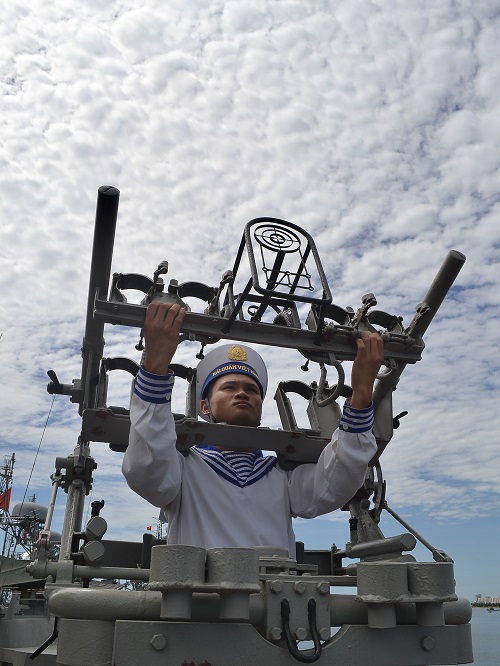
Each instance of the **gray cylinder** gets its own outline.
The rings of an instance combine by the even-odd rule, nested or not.
[[[205,569],[206,553],[205,549],[199,547],[182,545],[168,545],[164,546],[154,546],[152,550],[149,589],[162,591],[161,618],[168,620],[190,620],[192,609],[192,594],[194,590],[199,588],[205,584]]]

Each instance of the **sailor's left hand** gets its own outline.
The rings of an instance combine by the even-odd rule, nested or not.
[[[154,302],[147,307],[143,329],[146,353],[145,352],[144,370],[159,375],[167,375],[168,367],[178,346],[180,331],[186,310],[177,304]]]
[[[379,372],[384,357],[383,352],[384,343],[380,334],[373,332],[363,331],[360,337],[356,339],[358,349],[357,354],[352,367],[351,378],[351,384],[353,392],[350,401],[350,405],[355,408],[368,408],[372,401],[373,388],[375,380]]]

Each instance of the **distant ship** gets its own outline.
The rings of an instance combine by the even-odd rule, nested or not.
[[[54,616],[49,613],[47,601],[44,596],[45,578],[35,578],[26,572],[26,567],[35,557],[36,543],[46,520],[48,511],[47,507],[37,504],[34,496],[28,500],[16,504],[10,509],[10,501],[15,454],[4,456],[4,464],[0,469],[0,529],[3,533],[2,550],[0,557],[0,664],[23,664],[22,659],[32,653],[52,635],[54,630]],[[57,561],[61,535],[52,530],[50,547],[47,552],[49,558],[53,561]]]

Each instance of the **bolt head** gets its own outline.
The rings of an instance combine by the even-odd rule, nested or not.
[[[330,584],[326,581],[321,581],[317,586],[317,591],[321,594],[328,594],[330,589]]]
[[[166,646],[167,645],[167,641],[166,637],[162,634],[157,634],[152,637],[150,643],[152,647],[152,648],[158,651],[159,651],[163,650]]]
[[[331,629],[328,627],[322,627],[319,633],[321,640],[325,641],[330,639],[331,635]]]
[[[296,629],[295,634],[296,638],[298,641],[302,641],[306,639],[307,637],[307,631],[304,627],[300,627]]]
[[[306,588],[306,583],[303,581],[298,581],[300,582],[296,582],[294,586],[295,591],[299,594],[303,594],[305,592]]]
[[[280,628],[276,627],[274,627],[270,632],[270,636],[271,640],[275,640],[276,641],[281,639],[281,635],[282,633]]]
[[[283,584],[279,581],[273,581],[270,586],[271,591],[275,593],[277,593],[281,592],[283,588]]]
[[[426,651],[430,651],[433,649],[434,645],[434,640],[431,636],[426,636],[422,638],[421,643],[422,648]]]

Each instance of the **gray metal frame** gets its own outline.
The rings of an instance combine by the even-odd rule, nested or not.
[[[60,559],[52,563],[47,557],[51,520],[46,521],[36,561],[28,567],[32,576],[44,578],[51,611],[60,619],[56,663],[67,666],[184,664],[216,666],[293,664],[297,661],[327,665],[388,666],[471,663],[470,603],[456,599],[451,558],[426,542],[413,529],[397,537],[385,538],[378,524],[385,505],[385,487],[378,459],[395,431],[391,395],[406,365],[418,362],[424,348],[423,335],[466,259],[457,251],[450,252],[409,327],[403,330],[401,317],[371,310],[377,299],[367,293],[357,311],[334,306],[314,242],[309,236],[299,262],[300,271],[312,255],[322,282],[319,299],[297,298],[298,277],[294,274],[286,293],[273,294],[284,259],[280,257],[266,274],[266,287],[260,287],[250,231],[261,219],[252,221],[245,229],[233,271],[226,271],[217,287],[171,280],[166,292],[161,277],[168,269],[165,261],[151,279],[133,275],[115,275],[107,298],[119,195],[114,187],[99,188],[85,332],[81,378],[62,385],[51,370],[48,391],[68,395],[79,407],[83,426],[76,448],[68,458],[57,458],[53,497],[58,486],[68,493]],[[136,374],[136,365],[124,359],[102,359],[104,324],[115,324],[142,328],[146,304],[156,299],[178,302],[192,294],[208,302],[204,313],[188,311],[182,329],[182,339],[199,340],[203,347],[222,338],[298,349],[306,359],[324,366],[355,358],[355,338],[363,330],[382,327],[387,369],[378,379],[374,392],[379,449],[363,487],[349,503],[351,538],[343,549],[333,545],[330,551],[299,551],[297,562],[281,549],[205,549],[188,546],[154,546],[150,559],[135,545],[107,545],[105,520],[96,514],[82,530],[82,502],[90,490],[96,464],[90,453],[89,442],[107,442],[118,451],[127,446],[129,423],[128,408],[111,408],[106,405],[108,373],[116,367]],[[284,430],[257,429],[198,422],[195,417],[194,370],[176,367],[176,373],[188,380],[186,414],[175,415],[179,449],[188,455],[190,446],[206,438],[240,443],[240,447],[276,450],[284,467],[316,460],[338,423],[340,412],[333,386],[283,382],[275,395]],[[85,582],[93,578],[128,579],[136,589],[127,591],[85,589]],[[296,392],[306,400],[311,428],[298,429],[288,393]],[[247,249],[251,278],[241,295],[233,294],[234,279]],[[418,563],[410,554],[418,538],[430,548],[436,562]],[[146,296],[141,304],[128,304],[122,290],[138,284]],[[312,307],[303,326],[295,302],[309,302]],[[271,221],[298,236],[302,229],[280,220]],[[245,318],[242,303],[255,303],[250,318]],[[356,587],[355,595],[339,594],[338,587]],[[262,321],[269,307],[277,313],[272,322]],[[313,648],[302,649],[301,641],[313,641]],[[331,627],[341,629],[331,637]],[[343,560],[360,560],[344,565]]]

